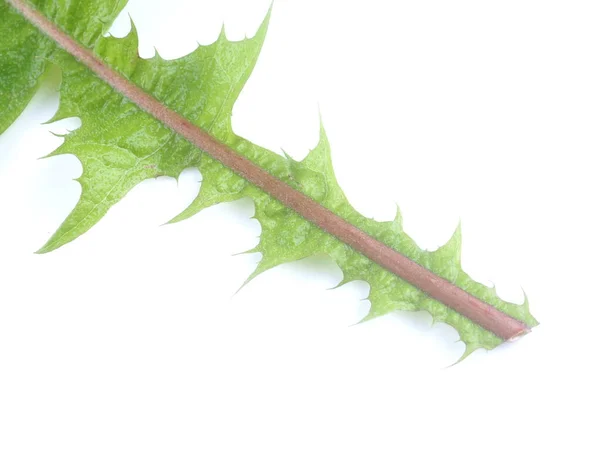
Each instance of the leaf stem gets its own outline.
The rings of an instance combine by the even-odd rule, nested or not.
[[[343,219],[302,193],[296,190],[225,145],[174,111],[167,107],[110,67],[90,50],[82,46],[60,29],[43,15],[28,4],[26,0],[6,0],[29,21],[108,84],[128,98],[132,102],[196,146],[303,217],[389,271],[393,273],[460,314],[505,340],[511,340],[530,331],[527,325],[484,302],[382,243]]]

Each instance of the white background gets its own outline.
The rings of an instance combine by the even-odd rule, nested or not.
[[[234,295],[259,257],[231,255],[254,247],[260,232],[250,200],[217,206],[182,224],[159,227],[189,204],[199,186],[200,175],[190,169],[179,179],[150,180],[133,190],[92,232],[50,255],[34,255],[77,202],[80,166],[72,156],[39,160],[62,142],[50,133],[76,127],[76,119],[43,126],[59,104],[55,86],[45,86],[19,120],[0,139],[0,449],[297,449],[560,448],[597,449],[600,443],[597,435],[599,274],[598,164],[596,155],[600,147],[600,9],[596,1],[393,1],[276,0],[268,39],[255,72],[234,109],[235,132],[269,148],[301,157],[317,142],[319,106],[331,140],[337,174],[351,201],[365,214],[383,220],[393,217],[396,201],[404,213],[406,230],[424,247],[434,249],[445,242],[461,219],[464,238],[464,268],[478,280],[496,285],[502,297],[520,303],[524,287],[541,325],[520,341],[489,352],[479,351],[453,368],[463,349],[454,330],[422,313],[397,314],[352,327],[368,311],[368,286],[358,282],[333,291],[342,274],[329,259],[304,261],[271,270]],[[118,37],[128,33],[128,12],[139,28],[142,56],[178,57],[215,39],[224,19],[231,40],[254,34],[270,1],[226,0],[132,1],[111,31]]]

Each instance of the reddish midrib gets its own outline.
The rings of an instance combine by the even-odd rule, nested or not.
[[[447,306],[503,339],[508,340],[526,333],[530,330],[527,325],[484,302],[418,264],[365,233],[302,193],[296,190],[245,158],[155,99],[108,66],[88,49],[80,45],[23,0],[6,0],[34,25],[110,85],[144,110],[220,162],[322,229],[353,248],[384,268],[400,277]]]

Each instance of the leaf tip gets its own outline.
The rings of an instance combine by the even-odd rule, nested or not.
[[[41,248],[34,252],[35,255],[40,255],[47,254],[51,252],[57,248],[57,247],[53,245],[51,240],[44,244]]]

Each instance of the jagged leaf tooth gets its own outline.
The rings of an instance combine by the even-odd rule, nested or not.
[[[401,233],[403,230],[403,219],[400,208],[397,204],[396,206],[396,213],[394,218],[392,222],[391,223],[392,230],[397,233]]]
[[[226,168],[221,164],[211,160],[199,167],[203,176],[198,195],[188,207],[181,213],[168,223],[176,223],[184,220],[190,218],[204,209],[217,204],[225,202],[231,202],[239,199],[245,196],[246,181]]]

